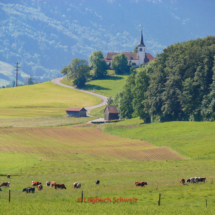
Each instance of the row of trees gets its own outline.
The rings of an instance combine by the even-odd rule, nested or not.
[[[90,78],[95,79],[102,79],[106,77],[107,75],[107,70],[108,68],[106,63],[103,59],[104,57],[102,52],[100,51],[95,51],[90,55],[89,60],[89,64],[88,61],[84,59],[80,59],[76,58],[72,60],[71,64],[68,65],[61,70],[61,74],[62,73],[67,76],[68,79],[74,79],[73,83],[79,87],[83,87],[85,84]],[[120,54],[113,56],[111,63],[111,69],[114,69],[116,74],[122,74],[126,72],[127,72],[128,65],[127,67],[128,62],[126,56],[123,54]],[[90,73],[91,68],[93,70],[93,74],[91,76]]]
[[[148,65],[144,65],[139,73],[130,75],[122,91],[115,96],[114,102],[118,107],[123,118],[129,118],[139,116],[146,122],[182,120],[215,120],[215,37],[210,36],[206,38],[187,42],[174,44],[163,50],[163,53],[156,56],[155,60]]]

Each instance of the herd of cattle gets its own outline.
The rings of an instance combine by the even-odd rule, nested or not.
[[[22,192],[30,193],[34,193],[35,191],[35,187],[36,185],[39,191],[43,189],[42,183],[38,181],[32,181],[32,187],[30,187],[24,188]],[[187,180],[186,182],[184,178],[183,177],[180,181],[184,186],[185,182],[190,183],[195,183],[204,182],[205,184],[206,178],[204,177],[192,177],[188,179]],[[65,185],[61,183],[57,183],[54,181],[46,181],[46,186],[49,187],[55,187],[55,189],[59,188],[62,189],[66,189],[66,187]],[[135,185],[143,187],[143,186],[148,185],[147,182],[139,181],[135,181]],[[76,182],[73,184],[73,188],[76,189],[81,188],[81,183]],[[0,185],[0,187],[3,187],[3,186],[8,187],[10,186],[10,182],[2,182]],[[98,180],[94,183],[97,185],[101,184],[100,183],[100,181]],[[7,178],[10,178],[10,174],[9,175],[8,173]],[[0,191],[2,191],[1,188],[0,189]]]
[[[30,187],[24,188],[22,192],[30,193],[34,193],[35,191],[35,187],[36,185],[39,191],[43,189],[43,186],[41,182],[37,181],[32,181],[32,187]],[[55,181],[49,182],[51,181],[46,181],[46,186],[49,187],[55,187],[56,190],[58,188],[62,189],[66,189],[66,186],[65,185],[61,183],[56,183]],[[73,184],[73,188],[76,189],[81,188],[81,183],[76,182]],[[8,187],[10,186],[10,182],[2,182],[0,185],[0,187],[3,187],[3,186]],[[97,185],[101,184],[100,183],[100,181],[98,180],[94,183]],[[2,191],[1,188],[0,189],[0,191]]]
[[[188,179],[187,180],[186,182],[189,183],[195,183],[204,182],[205,184],[206,178],[207,177],[192,177]],[[180,181],[180,184],[181,182],[184,186],[185,182],[185,180],[183,177]]]

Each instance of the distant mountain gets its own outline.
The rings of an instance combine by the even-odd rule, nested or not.
[[[14,77],[14,65],[18,61],[24,74],[32,75],[37,81],[43,81],[60,76],[59,71],[66,65],[71,62],[73,58],[81,58],[88,59],[91,53],[95,50],[100,50],[105,54],[108,52],[120,52],[124,51],[132,52],[134,48],[139,42],[141,26],[143,26],[144,40],[146,47],[146,52],[150,53],[154,56],[167,46],[174,43],[214,34],[215,28],[215,17],[213,10],[215,3],[211,1],[204,2],[199,0],[195,2],[195,8],[191,2],[151,0],[102,0],[80,1],[74,0],[58,1],[46,0],[48,1],[32,0],[0,0],[0,59],[1,63],[0,72],[0,86],[10,82]],[[24,82],[25,77],[20,75],[20,82]],[[3,66],[8,64],[12,66]]]

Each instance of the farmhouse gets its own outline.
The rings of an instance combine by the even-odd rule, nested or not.
[[[104,111],[105,115],[105,120],[112,120],[119,119],[119,113],[116,107],[116,106],[107,105]]]
[[[83,106],[82,108],[78,107],[70,107],[66,109],[67,115],[69,117],[86,117],[86,113],[87,111]]]
[[[140,44],[136,47],[138,48],[137,53],[125,52],[123,52],[127,58],[128,62],[131,61],[129,62],[133,65],[139,66],[143,64],[148,64],[149,62],[154,60],[154,58],[150,53],[146,53],[145,51],[145,47],[143,39],[143,34],[141,29],[141,33]],[[105,56],[104,58],[104,62],[105,60],[108,66],[109,66],[111,62],[113,56],[121,53],[112,52],[108,52]]]

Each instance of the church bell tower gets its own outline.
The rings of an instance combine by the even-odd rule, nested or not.
[[[140,44],[138,46],[138,53],[139,61],[139,65],[143,64],[145,59],[145,47],[143,39],[143,33],[141,28],[141,33]]]

